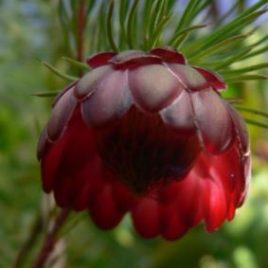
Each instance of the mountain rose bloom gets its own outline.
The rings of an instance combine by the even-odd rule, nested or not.
[[[247,189],[250,170],[250,158],[248,136],[245,124],[238,114],[217,92],[225,87],[224,81],[216,74],[203,68],[188,65],[183,55],[169,48],[156,48],[148,53],[132,50],[119,53],[106,52],[97,54],[87,60],[92,69],[80,79],[72,83],[56,98],[50,119],[40,138],[38,150],[38,156],[41,162],[43,187],[45,193],[53,192],[57,205],[78,211],[87,209],[94,223],[102,229],[111,229],[117,225],[126,213],[130,213],[136,230],[142,237],[151,238],[159,235],[166,239],[171,240],[179,238],[191,228],[203,221],[208,231],[215,231],[226,219],[231,220],[234,216],[235,210],[243,203]]]

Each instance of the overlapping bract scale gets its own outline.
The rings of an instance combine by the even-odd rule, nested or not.
[[[96,89],[93,94],[84,100],[82,104],[82,111],[83,117],[86,123],[90,126],[97,126],[103,124],[112,119],[120,118],[122,116],[128,111],[132,103],[132,99],[128,88],[127,77],[127,72],[116,71],[110,73],[102,79],[103,80],[96,85]]]
[[[129,87],[131,91],[133,98],[135,102],[142,110],[150,112],[151,111],[158,111],[174,101],[175,98],[179,96],[183,89],[182,85],[179,82],[175,75],[170,72],[168,68],[167,68],[161,64],[152,64],[148,65],[142,66],[133,70],[129,71]]]

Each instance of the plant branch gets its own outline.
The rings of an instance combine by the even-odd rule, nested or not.
[[[52,228],[47,234],[44,241],[41,249],[35,260],[33,265],[32,268],[43,268],[48,258],[52,252],[56,244],[58,239],[57,235],[61,228],[64,224],[69,214],[69,210],[67,209],[62,209],[56,218],[54,222],[54,224]]]
[[[15,261],[13,267],[14,268],[18,268],[22,267],[27,256],[30,252],[36,241],[38,237],[41,233],[43,224],[42,222],[42,218],[40,213],[37,213],[39,214],[35,217],[33,225],[29,234],[24,243],[20,249],[15,259]]]

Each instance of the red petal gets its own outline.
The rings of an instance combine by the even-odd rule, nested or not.
[[[213,167],[212,171],[214,174],[215,179],[221,179],[227,192],[230,196],[230,201],[235,205],[230,205],[229,212],[229,219],[234,214],[233,207],[239,207],[242,203],[245,197],[248,187],[249,180],[250,176],[250,158],[243,155],[239,149],[239,144],[237,140],[232,147],[222,155],[213,157],[210,161]]]
[[[194,225],[198,224],[203,216],[202,203],[202,192],[203,190],[200,178],[200,174],[197,175],[196,171],[192,170],[185,178],[178,181],[174,182],[167,186],[161,196],[165,200],[163,204],[165,205],[172,204],[176,210],[179,218],[180,222],[184,224],[188,229]]]
[[[231,220],[234,215],[235,209],[239,207],[241,199],[244,198],[247,190],[248,179],[245,175],[244,170],[247,163],[242,161],[243,157],[238,149],[238,143],[236,141],[231,148],[230,148],[223,154],[216,156],[205,154],[201,154],[194,168],[188,176],[191,176],[193,171],[195,171],[200,174],[200,172],[207,172],[203,176],[199,176],[203,185],[203,196],[204,194],[203,205],[204,215],[208,231],[213,231],[221,225],[225,219]]]
[[[184,58],[183,54],[179,53],[173,49],[169,48],[156,48],[152,50],[151,49],[150,54],[152,54],[158,56],[166,62],[173,63],[185,64],[186,63],[186,59]]]
[[[76,178],[73,183],[74,185],[73,189],[76,193],[73,203],[73,208],[78,211],[86,209],[89,205],[96,197],[105,182],[105,178],[104,169],[102,166],[101,160],[97,156],[93,159],[90,159],[83,169],[82,169],[76,174]]]
[[[182,91],[182,87],[178,80],[165,66],[158,64],[153,64],[151,65],[143,66],[129,72],[129,86],[135,101],[143,110],[148,111],[157,111],[165,107],[173,101]]]
[[[203,75],[211,87],[215,89],[225,89],[226,86],[224,81],[223,78],[218,75],[218,74],[203,68],[197,67],[193,67],[202,75]]]
[[[244,170],[247,163],[241,161],[242,156],[238,149],[237,140],[226,152],[220,155],[216,156],[209,154],[201,153],[194,166],[188,175],[183,179],[171,182],[166,186],[162,187],[159,191],[157,197],[158,202],[162,204],[161,225],[162,235],[168,239],[176,238],[176,234],[180,235],[191,227],[199,223],[203,217],[208,231],[213,231],[219,227],[226,219],[231,220],[234,215],[235,209],[240,206],[241,199],[245,197],[248,179],[245,175]],[[174,214],[174,208],[177,213],[178,219]]]
[[[91,67],[94,68],[98,67],[102,65],[108,64],[109,60],[113,58],[117,53],[113,52],[102,52],[93,55],[86,60],[87,64]]]
[[[133,209],[132,211],[132,215],[133,223],[138,233],[145,238],[151,238],[156,236],[159,235],[160,231],[160,223],[159,218],[160,216],[159,205],[157,201],[150,198],[141,198],[138,203]]]
[[[75,184],[76,180],[76,176],[84,167],[96,154],[95,144],[92,131],[88,128],[86,126],[82,120],[78,107],[68,125],[64,134],[56,143],[51,145],[50,147],[41,159],[44,190],[48,192],[54,187],[53,184],[57,183],[57,192],[61,187],[65,188],[65,178],[66,180],[66,188],[71,180]],[[63,193],[66,189],[62,189]]]
[[[227,217],[227,212],[228,200],[226,200],[225,190],[223,185],[221,179],[216,179],[212,180],[208,178],[202,183],[206,184],[204,186],[204,213],[207,231],[215,231],[224,221]]]
[[[100,159],[96,157],[89,156],[88,161],[83,164],[83,160],[80,167],[79,164],[75,163],[70,167],[61,170],[57,174],[54,184],[54,192],[55,198],[59,206],[64,207],[71,207],[76,210],[80,210],[87,209],[89,205],[96,197],[105,184],[106,184],[103,167],[102,167]]]
[[[92,219],[96,225],[103,229],[111,229],[115,227],[121,220],[124,214],[120,211],[119,210],[116,204],[114,195],[113,190],[111,186],[107,184],[103,188],[98,194],[89,208],[89,212],[91,216]]]
[[[185,234],[189,228],[185,223],[182,223],[181,219],[177,210],[173,205],[169,206],[162,206],[161,209],[161,234],[165,239],[170,240],[174,240],[179,238]]]
[[[52,190],[53,184],[56,174],[61,158],[62,154],[62,150],[64,147],[64,143],[61,142],[61,143],[56,146],[50,145],[51,146],[46,153],[42,156],[41,161],[41,166],[42,182],[44,191],[48,193]]]
[[[74,184],[73,181],[73,177],[65,173],[62,173],[60,177],[58,175],[57,178],[54,182],[53,188],[54,196],[55,199],[57,204],[61,207],[66,208],[72,207],[72,204],[74,199],[74,195],[76,194],[73,188]]]
[[[138,198],[129,190],[128,191],[127,187],[118,180],[114,180],[113,183],[114,194],[117,204],[121,211],[129,211],[133,207],[136,202]]]

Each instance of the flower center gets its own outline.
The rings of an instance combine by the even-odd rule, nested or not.
[[[171,129],[164,124],[158,114],[145,114],[139,111],[135,108],[131,108],[129,112],[114,125],[103,128],[96,131],[96,135],[98,147],[101,156],[105,163],[118,177],[124,183],[133,191],[138,194],[144,193],[157,183],[162,182],[166,183],[170,180],[183,178],[191,168],[200,151],[198,139],[195,133],[185,135],[178,130]]]

